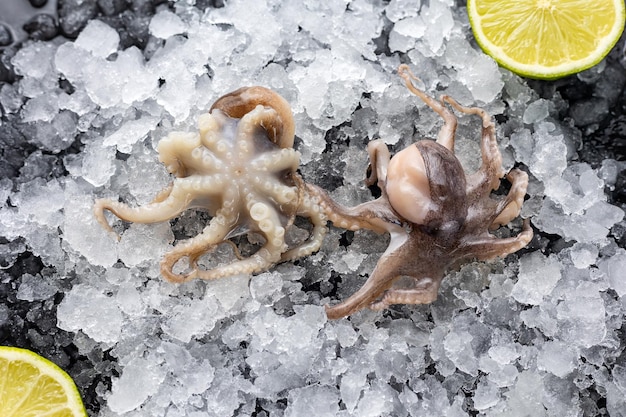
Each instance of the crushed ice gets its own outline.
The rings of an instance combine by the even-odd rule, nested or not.
[[[45,300],[61,290],[61,280],[75,277],[57,311],[58,327],[76,333],[76,343],[88,357],[92,348],[109,349],[122,370],[106,393],[102,416],[150,416],[250,415],[259,407],[269,416],[470,415],[468,410],[506,416],[593,415],[598,393],[605,396],[610,415],[625,415],[626,375],[620,336],[626,305],[620,297],[626,294],[626,251],[616,246],[608,231],[625,216],[623,210],[607,202],[603,187],[611,185],[611,176],[570,159],[577,134],[554,116],[562,103],[539,98],[524,82],[502,70],[470,44],[465,12],[449,0],[370,2],[262,1],[234,1],[202,13],[180,1],[173,11],[162,9],[150,20],[149,31],[162,42],[148,61],[136,47],[119,50],[119,34],[104,22],[92,21],[74,42],[28,44],[13,59],[26,105],[15,105],[15,92],[5,85],[0,92],[4,107],[29,123],[34,143],[50,153],[66,149],[78,135],[85,146],[80,154],[66,156],[67,178],[24,182],[14,190],[0,179],[0,234],[10,240],[19,239],[59,275],[21,277],[18,299]],[[323,170],[344,181],[332,194],[347,205],[371,198],[362,181],[366,166],[365,138],[383,137],[390,144],[407,145],[417,136],[434,136],[440,124],[439,118],[405,90],[393,72],[400,61],[397,52],[403,52],[429,91],[443,90],[466,104],[476,103],[494,114],[509,112],[508,140],[499,126],[506,162],[522,161],[531,173],[530,198],[523,210],[537,228],[562,240],[562,249],[547,255],[538,250],[488,265],[469,265],[445,279],[439,301],[430,307],[401,307],[389,316],[365,311],[348,321],[327,322],[322,306],[328,299],[330,269],[343,276],[338,292],[350,293],[372,267],[384,246],[371,241],[381,238],[357,233],[348,248],[337,246],[338,232],[332,230],[321,252],[300,265],[286,264],[255,277],[239,276],[209,283],[167,284],[159,277],[158,260],[178,235],[200,228],[194,215],[184,216],[174,233],[169,224],[129,226],[118,244],[96,224],[91,212],[93,198],[105,195],[140,204],[149,200],[169,179],[156,159],[155,143],[174,126],[189,127],[217,96],[246,84],[261,83],[277,90],[293,104],[305,179],[315,182]],[[471,167],[477,154],[475,126],[464,118],[459,129],[460,158]],[[337,131],[331,157],[321,160],[328,129]],[[59,76],[71,82],[74,92],[59,88]],[[388,54],[376,45],[388,37]],[[16,260],[2,255],[3,269]],[[0,323],[7,314],[0,302]],[[10,251],[0,244],[0,255]]]

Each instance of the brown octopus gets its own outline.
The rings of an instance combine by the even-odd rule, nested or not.
[[[325,306],[329,319],[337,319],[366,308],[381,310],[393,304],[427,304],[436,300],[439,287],[446,271],[470,260],[487,260],[513,253],[529,243],[533,235],[528,219],[524,220],[522,230],[516,237],[498,238],[488,232],[512,221],[519,215],[528,183],[527,173],[515,168],[505,175],[511,185],[508,195],[498,198],[491,197],[491,191],[499,188],[501,178],[505,176],[495,135],[495,127],[488,114],[480,108],[462,106],[449,96],[441,96],[440,103],[415,87],[411,80],[416,78],[404,64],[398,70],[408,89],[442,117],[444,122],[436,141],[422,140],[404,149],[392,157],[383,141],[375,140],[367,144],[371,163],[371,173],[365,182],[369,185],[376,183],[382,192],[381,198],[352,207],[345,207],[336,203],[319,187],[307,184],[310,193],[319,196],[328,218],[337,226],[351,230],[368,229],[381,233],[388,232],[391,237],[389,245],[364,285],[348,299],[332,307]],[[454,153],[454,141],[457,119],[444,103],[463,113],[482,117],[481,165],[477,172],[467,176]]]
[[[107,230],[112,231],[103,213],[106,209],[125,221],[148,223],[167,221],[189,208],[205,208],[213,217],[200,235],[179,243],[162,258],[161,273],[170,282],[184,282],[195,278],[212,279],[242,273],[256,273],[267,269],[275,263],[305,256],[319,249],[326,230],[326,219],[317,202],[308,195],[296,171],[300,155],[293,147],[295,126],[290,106],[280,95],[264,87],[255,86],[242,88],[221,97],[214,103],[209,112],[200,116],[198,123],[199,133],[173,132],[158,143],[159,159],[175,177],[172,183],[149,204],[136,208],[110,199],[95,200],[94,211],[96,218]],[[198,267],[198,258],[222,243],[231,243],[240,260],[208,270]],[[296,215],[310,218],[313,228],[309,239],[288,250],[284,235]],[[266,242],[257,252],[247,258],[242,258],[234,244],[228,239],[243,232],[259,232]],[[174,268],[182,258],[188,258],[188,267],[185,272],[174,272]]]

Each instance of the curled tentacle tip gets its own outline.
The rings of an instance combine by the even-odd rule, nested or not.
[[[162,275],[168,282],[180,284],[191,280],[197,277],[198,273],[198,269],[193,265],[191,263],[191,256],[189,259],[191,271],[183,274],[178,274],[173,272],[173,268],[178,262],[182,258],[171,259],[174,257],[166,255],[162,260],[160,267],[160,271]]]
[[[400,76],[404,76],[408,74],[412,74],[412,73],[408,65],[406,64],[400,64],[398,68],[398,73]]]
[[[106,219],[104,211],[109,209],[107,203],[107,199],[96,199],[94,203],[93,210],[94,215],[98,223],[102,226],[104,230],[115,238],[118,242],[121,240],[121,236],[113,230],[113,229]]]
[[[401,64],[398,68],[398,75],[406,81],[406,83],[411,83],[411,80],[415,81],[417,84],[415,87],[423,92],[425,89],[425,85],[421,79],[415,75],[414,75],[407,64]]]

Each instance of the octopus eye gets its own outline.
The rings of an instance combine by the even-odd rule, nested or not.
[[[437,208],[436,204],[432,201],[428,175],[424,160],[418,146],[412,145],[394,155],[389,163],[385,188],[390,203],[394,210],[404,218],[412,223],[424,225],[429,213]]]

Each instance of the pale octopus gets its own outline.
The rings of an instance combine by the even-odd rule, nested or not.
[[[436,141],[421,140],[399,152],[391,158],[384,141],[374,140],[367,145],[372,170],[365,182],[369,185],[377,184],[382,192],[381,198],[352,207],[345,207],[333,201],[322,188],[307,184],[310,193],[319,197],[329,219],[337,226],[351,230],[366,229],[390,234],[389,246],[363,286],[348,299],[332,307],[325,306],[329,319],[337,319],[366,308],[381,310],[393,304],[427,304],[436,300],[439,287],[446,271],[470,260],[487,260],[510,254],[526,246],[534,236],[528,219],[524,220],[521,232],[516,237],[498,238],[488,232],[508,223],[520,214],[528,182],[528,174],[518,169],[504,172],[495,134],[495,127],[489,115],[480,108],[462,106],[449,96],[442,96],[438,102],[413,85],[412,79],[416,79],[406,65],[401,65],[398,71],[408,89],[442,117],[444,122]],[[446,102],[461,113],[479,115],[482,120],[481,165],[477,172],[467,176],[454,153],[454,144],[457,118],[446,106]],[[512,185],[505,198],[491,196],[491,191],[499,188],[501,179],[505,176]]]
[[[199,208],[207,210],[213,218],[199,235],[179,243],[161,260],[161,273],[167,280],[178,283],[197,278],[210,280],[236,274],[250,274],[266,270],[275,263],[305,256],[319,249],[326,231],[326,219],[317,202],[308,195],[296,170],[299,164],[299,153],[293,149],[295,126],[290,106],[280,95],[264,87],[255,86],[242,88],[219,98],[207,113],[200,116],[198,122],[199,133],[173,132],[160,141],[157,147],[159,159],[175,178],[150,204],[135,208],[111,199],[96,199],[94,210],[96,218],[107,230],[112,231],[103,213],[106,209],[125,221],[144,223],[162,222],[173,218],[189,208]],[[198,258],[223,242],[231,243],[239,260],[207,270],[198,265]],[[229,238],[243,231],[260,233],[265,239],[264,246],[247,258],[242,258]],[[308,239],[291,249],[286,245],[285,234],[296,215],[310,218],[313,228]],[[188,258],[188,267],[182,271],[175,272],[174,268],[182,258]]]

